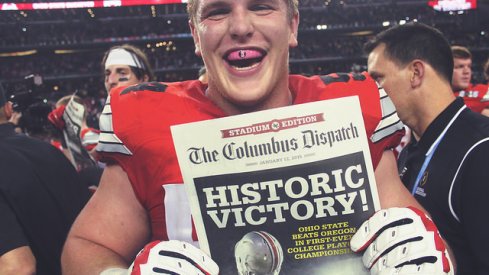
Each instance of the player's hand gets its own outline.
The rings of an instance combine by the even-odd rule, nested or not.
[[[48,120],[57,128],[61,130],[64,128],[65,124],[64,120],[63,119],[63,114],[65,110],[66,106],[64,105],[62,105],[57,108],[51,111],[48,115]]]
[[[368,220],[363,223],[350,241],[351,248],[354,252],[365,251],[363,257],[363,262],[366,268],[370,269],[371,274],[380,275],[397,274],[401,275],[428,274],[437,275],[454,274],[454,270],[449,258],[447,250],[441,237],[434,223],[421,210],[411,207],[406,208],[391,208],[378,211]]]
[[[174,240],[169,241],[154,241],[148,244],[139,252],[129,270],[129,274],[134,275],[161,274],[196,275],[217,275],[219,272],[219,268],[215,262],[205,253],[201,250],[190,244],[185,242]]]

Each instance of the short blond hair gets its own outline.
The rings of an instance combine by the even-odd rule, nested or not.
[[[189,18],[194,24],[196,23],[195,18],[198,8],[198,0],[188,0],[187,6],[187,10],[189,17]],[[289,20],[292,20],[293,16],[299,13],[298,6],[298,0],[283,0],[287,3],[288,9],[288,16]]]
[[[455,58],[464,59],[472,59],[472,55],[470,51],[467,47],[455,45],[451,47],[453,57]]]

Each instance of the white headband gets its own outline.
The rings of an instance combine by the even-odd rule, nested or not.
[[[145,69],[144,64],[140,61],[136,55],[122,48],[118,48],[111,50],[108,55],[105,64],[105,65],[106,70],[108,66],[113,65],[126,65],[131,66],[142,69]]]

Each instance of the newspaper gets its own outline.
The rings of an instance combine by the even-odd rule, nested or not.
[[[69,151],[71,156],[70,160],[75,167],[79,171],[88,167],[95,166],[96,162],[92,159],[90,155],[82,145],[80,134],[82,127],[83,120],[85,112],[85,106],[75,101],[73,95],[70,100],[66,106],[65,110],[63,114],[63,119],[65,122],[65,126],[63,129],[63,134],[66,145]]]
[[[282,274],[371,274],[362,266],[361,255],[353,253],[349,247],[349,242],[358,227],[379,208],[377,192],[366,134],[358,97],[357,96],[291,106],[258,112],[174,126],[171,128],[179,163],[187,192],[200,247],[212,257],[220,267],[220,275],[239,274],[238,269],[252,269],[256,271],[278,271]]]

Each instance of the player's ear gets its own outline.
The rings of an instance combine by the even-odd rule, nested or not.
[[[291,31],[289,39],[289,47],[293,48],[298,46],[298,37],[297,39],[298,33],[299,17],[299,13],[297,13],[293,15],[293,16],[290,23],[290,27]]]
[[[410,63],[411,80],[411,85],[413,88],[418,87],[422,84],[425,74],[425,64],[420,60],[415,60]]]
[[[3,107],[4,107],[3,109],[4,115],[7,120],[11,118],[13,112],[13,108],[12,106],[13,106],[12,102],[9,101],[5,103]]]
[[[200,40],[196,29],[198,26],[195,26],[193,21],[190,19],[188,22],[191,32],[194,41],[195,49],[195,53],[197,56],[201,56],[200,44]]]

